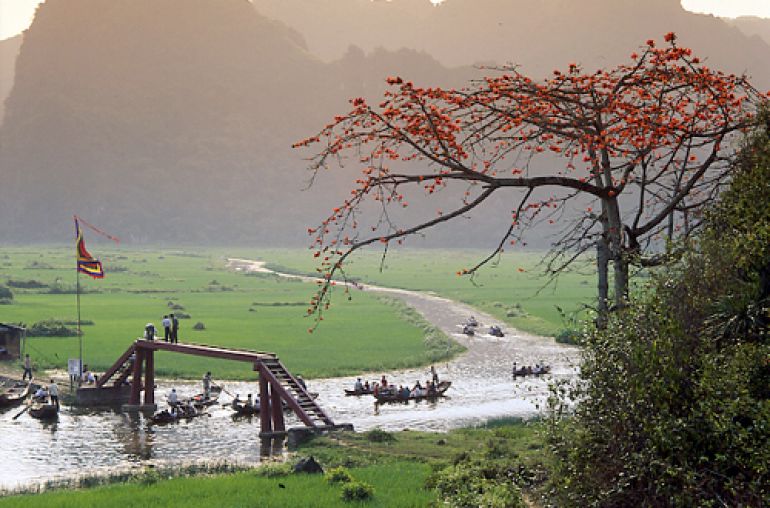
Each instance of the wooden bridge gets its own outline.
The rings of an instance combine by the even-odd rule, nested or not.
[[[260,437],[280,436],[286,433],[283,410],[284,402],[310,430],[326,430],[336,428],[350,428],[350,425],[336,425],[305,389],[280,361],[275,353],[196,344],[172,343],[139,339],[135,341],[117,361],[98,379],[97,388],[104,388],[111,385],[117,387],[130,383],[129,405],[141,406],[141,391],[144,390],[144,407],[154,407],[155,365],[154,352],[163,351],[252,363],[254,370],[259,373]]]

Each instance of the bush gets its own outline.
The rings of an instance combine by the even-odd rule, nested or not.
[[[557,506],[729,506],[766,507],[770,482],[768,434],[770,411],[767,386],[770,351],[770,318],[765,311],[770,305],[770,208],[766,204],[770,189],[770,119],[767,130],[745,152],[729,188],[706,217],[704,231],[678,248],[685,253],[680,260],[653,276],[623,309],[612,314],[606,329],[585,333],[583,361],[578,384],[550,401],[555,404],[549,442],[555,454],[550,501]],[[580,402],[571,418],[559,419],[557,411],[576,400]]]
[[[77,329],[66,326],[62,321],[54,320],[47,320],[34,323],[28,330],[28,335],[35,337],[72,337],[78,335]]]
[[[464,460],[432,475],[426,481],[426,488],[434,488],[438,491],[440,499],[450,506],[458,508],[473,508],[481,506],[491,508],[522,508],[526,506],[521,495],[521,491],[515,482],[520,468],[504,461],[491,461],[482,459]]]
[[[271,463],[263,465],[254,470],[257,476],[268,477],[280,477],[287,476],[292,473],[292,468],[291,464],[284,462],[280,463]]]
[[[198,322],[191,328],[194,330],[202,331],[205,330],[205,324],[202,322]]]
[[[328,471],[325,476],[327,483],[331,484],[342,483],[349,483],[355,480],[354,479],[348,470],[344,467],[340,466],[341,467],[334,468]]]
[[[374,495],[374,489],[370,484],[354,480],[343,485],[341,498],[346,501],[361,501],[371,499]]]
[[[7,285],[14,288],[25,289],[35,289],[46,288],[49,286],[41,281],[33,280],[18,280],[8,279]]]
[[[367,440],[371,442],[392,442],[397,440],[394,435],[388,432],[382,430],[377,428],[368,431],[364,434]]]
[[[563,329],[555,336],[555,342],[560,343],[574,345],[580,345],[582,340],[582,333],[576,330],[570,329]]]
[[[12,304],[14,296],[10,288],[6,287],[7,286],[0,285],[0,304]]]

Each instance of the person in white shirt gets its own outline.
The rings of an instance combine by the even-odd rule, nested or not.
[[[163,315],[162,325],[164,329],[164,341],[168,343],[171,339],[171,333],[172,321],[168,315]]]
[[[172,390],[168,397],[168,401],[169,405],[174,406],[178,405],[178,396],[176,391],[173,387]]]
[[[56,404],[57,410],[58,412],[60,405],[59,407],[58,386],[52,378],[48,387],[48,392],[50,396],[52,403]]]

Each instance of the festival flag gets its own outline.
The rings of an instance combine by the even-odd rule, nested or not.
[[[101,262],[93,257],[87,250],[85,246],[83,234],[78,221],[78,217],[76,215],[75,220],[76,231],[77,269],[78,271],[94,278],[99,279],[104,277],[104,271]]]

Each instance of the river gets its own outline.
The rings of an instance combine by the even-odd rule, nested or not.
[[[480,322],[482,331],[497,320],[466,305],[426,293],[363,285],[361,290],[382,292],[401,299],[414,308],[427,320],[467,347],[467,351],[455,359],[435,366],[440,377],[453,383],[446,396],[438,401],[376,406],[371,396],[355,397],[345,396],[342,388],[352,388],[356,376],[309,381],[309,390],[320,393],[318,401],[336,423],[353,423],[358,431],[372,429],[446,431],[454,428],[480,424],[490,419],[505,417],[527,418],[539,414],[548,396],[548,383],[555,378],[567,378],[575,376],[579,356],[577,348],[555,343],[552,339],[534,336],[504,327],[505,337],[501,338],[482,333],[467,338],[458,325],[473,316]],[[259,443],[259,418],[234,419],[230,408],[219,406],[209,409],[210,416],[164,426],[150,425],[143,415],[63,407],[57,422],[43,423],[26,415],[13,420],[19,409],[12,409],[0,414],[0,456],[5,457],[5,466],[0,472],[0,488],[11,489],[53,479],[155,465],[218,461],[245,464],[258,463],[267,456],[282,455],[286,450],[279,445]],[[389,373],[389,383],[410,385],[430,378],[428,367]],[[522,365],[546,364],[552,366],[551,375],[512,379],[512,362]],[[182,396],[200,392],[199,382],[158,380],[158,399],[174,386]],[[232,259],[229,268],[240,271],[268,271],[261,262]],[[257,391],[256,383],[228,382],[224,385],[227,392],[244,394]],[[302,425],[294,416],[287,418],[287,427]],[[220,401],[227,403],[231,398],[224,393]]]

